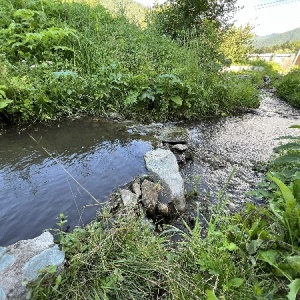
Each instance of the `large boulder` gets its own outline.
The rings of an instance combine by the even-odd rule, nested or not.
[[[183,180],[180,174],[178,164],[175,155],[169,150],[165,150],[160,148],[146,153],[144,159],[145,157],[146,168],[160,180],[162,184],[164,198],[169,200],[177,211],[181,212],[185,210],[184,184]]]
[[[26,299],[27,290],[23,283],[35,281],[39,275],[39,270],[43,269],[49,266],[55,266],[59,269],[62,268],[65,258],[64,252],[60,251],[57,245],[54,244],[54,240],[52,234],[47,231],[36,238],[28,240],[22,240],[14,244],[7,247],[0,247],[0,300],[7,300],[11,299],[16,300],[21,300]]]

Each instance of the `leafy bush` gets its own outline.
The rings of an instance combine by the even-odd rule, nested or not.
[[[300,108],[300,68],[296,68],[284,76],[282,77],[277,86],[277,89],[276,94],[281,98],[285,100],[290,104],[293,106]]]

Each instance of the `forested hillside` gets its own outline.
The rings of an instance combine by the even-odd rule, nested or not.
[[[283,44],[287,42],[291,42],[298,41],[300,40],[300,27],[283,33],[278,34],[274,33],[270,35],[264,36],[257,36],[254,40],[254,47],[257,49],[265,47],[270,47]]]

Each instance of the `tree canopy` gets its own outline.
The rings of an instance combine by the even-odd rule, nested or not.
[[[174,38],[177,38],[181,36],[182,32],[193,29],[193,30],[200,31],[203,26],[205,21],[211,21],[217,28],[227,26],[238,8],[236,5],[237,0],[194,0],[196,1],[188,0],[167,0],[164,4],[157,6],[154,15],[154,21],[161,32]]]

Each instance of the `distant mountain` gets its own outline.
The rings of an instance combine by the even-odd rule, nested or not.
[[[146,13],[147,9],[145,6],[132,0],[99,0],[99,3],[113,13],[121,13],[123,14],[132,21],[136,22],[141,25],[142,25],[145,20]]]
[[[264,47],[271,47],[276,45],[280,45],[286,42],[289,42],[300,41],[300,27],[283,33],[278,34],[274,33],[269,35],[263,36],[257,36],[254,40],[254,47],[257,49]]]

